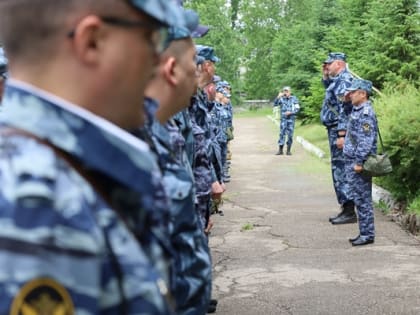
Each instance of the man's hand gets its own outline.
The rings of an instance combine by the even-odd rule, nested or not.
[[[210,234],[210,232],[214,225],[212,218],[210,216],[207,226],[205,228],[204,232],[206,235]]]
[[[343,97],[343,102],[351,102],[350,94],[351,94],[350,92],[346,92]]]
[[[338,139],[337,137],[336,145],[338,149],[343,149],[344,145],[345,139],[344,137],[339,137]]]
[[[211,101],[215,100],[216,94],[216,88],[214,83],[209,83],[204,89],[206,93],[209,100]]]
[[[357,173],[361,173],[363,170],[363,166],[358,164],[355,164],[354,167],[354,171]]]
[[[218,181],[216,181],[212,183],[211,190],[212,198],[215,199],[221,199],[221,196],[224,191],[222,186],[221,185]]]
[[[328,66],[329,65],[324,63],[322,66],[322,72],[323,78],[324,80],[328,79],[329,75]]]
[[[292,113],[293,112],[287,111],[285,113],[286,117],[289,117]]]

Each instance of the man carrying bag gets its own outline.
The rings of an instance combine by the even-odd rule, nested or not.
[[[372,177],[365,174],[363,168],[363,163],[367,160],[370,155],[376,155],[377,147],[377,138],[378,128],[376,115],[369,99],[372,91],[372,82],[360,79],[355,79],[350,87],[345,90],[349,93],[345,95],[350,98],[353,106],[349,121],[343,150],[345,158],[345,171],[351,197],[356,205],[359,223],[359,235],[355,238],[349,239],[353,246],[357,246],[369,244],[374,242],[375,235],[374,222],[374,216],[372,198]]]

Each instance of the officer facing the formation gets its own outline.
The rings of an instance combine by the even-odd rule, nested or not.
[[[349,121],[344,147],[344,153],[346,161],[346,175],[348,179],[350,194],[353,199],[356,206],[359,220],[359,235],[355,238],[349,239],[353,246],[357,246],[369,244],[374,242],[375,235],[374,222],[374,213],[372,199],[372,178],[363,173],[363,162],[367,160],[368,156],[372,154],[376,154],[377,148],[377,137],[378,129],[376,116],[369,98],[372,91],[372,82],[360,79],[355,79],[352,84],[347,90],[353,106]]]
[[[3,95],[5,82],[7,77],[7,64],[8,62],[4,52],[4,50],[1,46],[0,48],[0,106],[1,104],[2,97]]]
[[[286,154],[291,156],[291,148],[293,141],[293,137],[296,115],[300,109],[299,101],[295,96],[291,95],[291,88],[286,85],[278,95],[274,101],[274,106],[280,106],[281,114],[280,129],[280,133],[278,143],[279,147],[276,155],[284,155],[283,149],[285,142],[285,138],[287,134],[287,150]]]
[[[346,61],[346,55],[343,53],[330,53],[324,62],[323,69],[323,83],[326,89],[325,96],[320,114],[321,121],[327,129],[331,156],[331,164],[333,183],[338,202],[341,207],[341,212],[337,215],[328,218],[332,224],[344,224],[357,222],[357,217],[354,208],[354,203],[349,194],[348,185],[346,181],[345,170],[345,162],[343,152],[343,146],[347,128],[348,118],[352,108],[351,102],[343,100],[346,88],[350,87],[353,79],[347,68]]]
[[[154,73],[164,45],[167,26],[183,22],[179,9],[169,1],[151,0],[90,0],[2,1],[0,8],[0,36],[9,60],[10,74],[3,99],[4,110],[0,116],[0,271],[0,314],[163,314],[172,314],[172,304],[167,285],[172,249],[167,237],[168,223],[167,203],[161,183],[162,179],[156,160],[145,143],[127,132],[138,128],[144,121],[143,99],[145,87]]]

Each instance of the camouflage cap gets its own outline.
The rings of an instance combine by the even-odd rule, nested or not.
[[[366,91],[370,96],[372,92],[372,82],[368,80],[360,79],[355,79],[352,81],[352,85],[348,88],[347,87],[346,91],[351,91],[362,90]]]
[[[216,92],[223,94],[225,97],[229,98],[231,97],[230,93],[225,90],[223,86],[219,85],[216,85]]]
[[[328,54],[328,58],[324,61],[324,64],[329,64],[337,60],[347,61],[346,60],[346,55],[344,53],[340,52],[333,52]]]
[[[184,17],[182,13],[181,9],[174,1],[168,0],[128,0],[128,3],[132,5],[135,8],[145,13],[159,22],[164,25],[171,26],[182,26],[185,24]]]
[[[291,91],[291,90],[290,86],[284,86],[282,90],[285,91]]]
[[[196,38],[205,36],[210,28],[200,25],[199,24],[199,16],[195,11],[191,10],[186,10],[182,9],[183,18],[185,22],[183,26],[173,26],[168,29],[168,37],[167,41],[166,46],[169,46],[170,42],[175,40],[179,40],[192,37],[192,38]]]
[[[208,60],[214,62],[218,62],[221,60],[216,56],[214,54],[214,50],[211,46],[196,45],[197,55],[202,57],[206,60]]]

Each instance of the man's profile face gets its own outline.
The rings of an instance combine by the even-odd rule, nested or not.
[[[343,65],[343,61],[339,60],[334,60],[333,62],[329,64],[328,69],[329,75],[332,77],[336,76],[340,71],[341,70]]]
[[[185,50],[183,54],[179,57],[178,64],[178,68],[176,72],[177,73],[179,82],[177,96],[177,101],[184,107],[188,105],[190,97],[196,92],[197,88],[198,80],[196,72],[197,67],[195,60],[196,51],[195,46],[189,38],[188,40],[184,40]]]
[[[105,75],[112,76],[115,103],[119,105],[113,109],[113,113],[119,120],[123,119],[126,126],[135,128],[142,124],[144,115],[142,105],[144,101],[144,92],[148,83],[155,73],[158,65],[159,59],[154,42],[157,30],[145,28],[129,28],[119,27],[112,25],[105,25],[109,34],[107,47],[104,56],[104,61],[108,64]],[[155,23],[145,15],[133,13],[128,19],[148,24]]]

